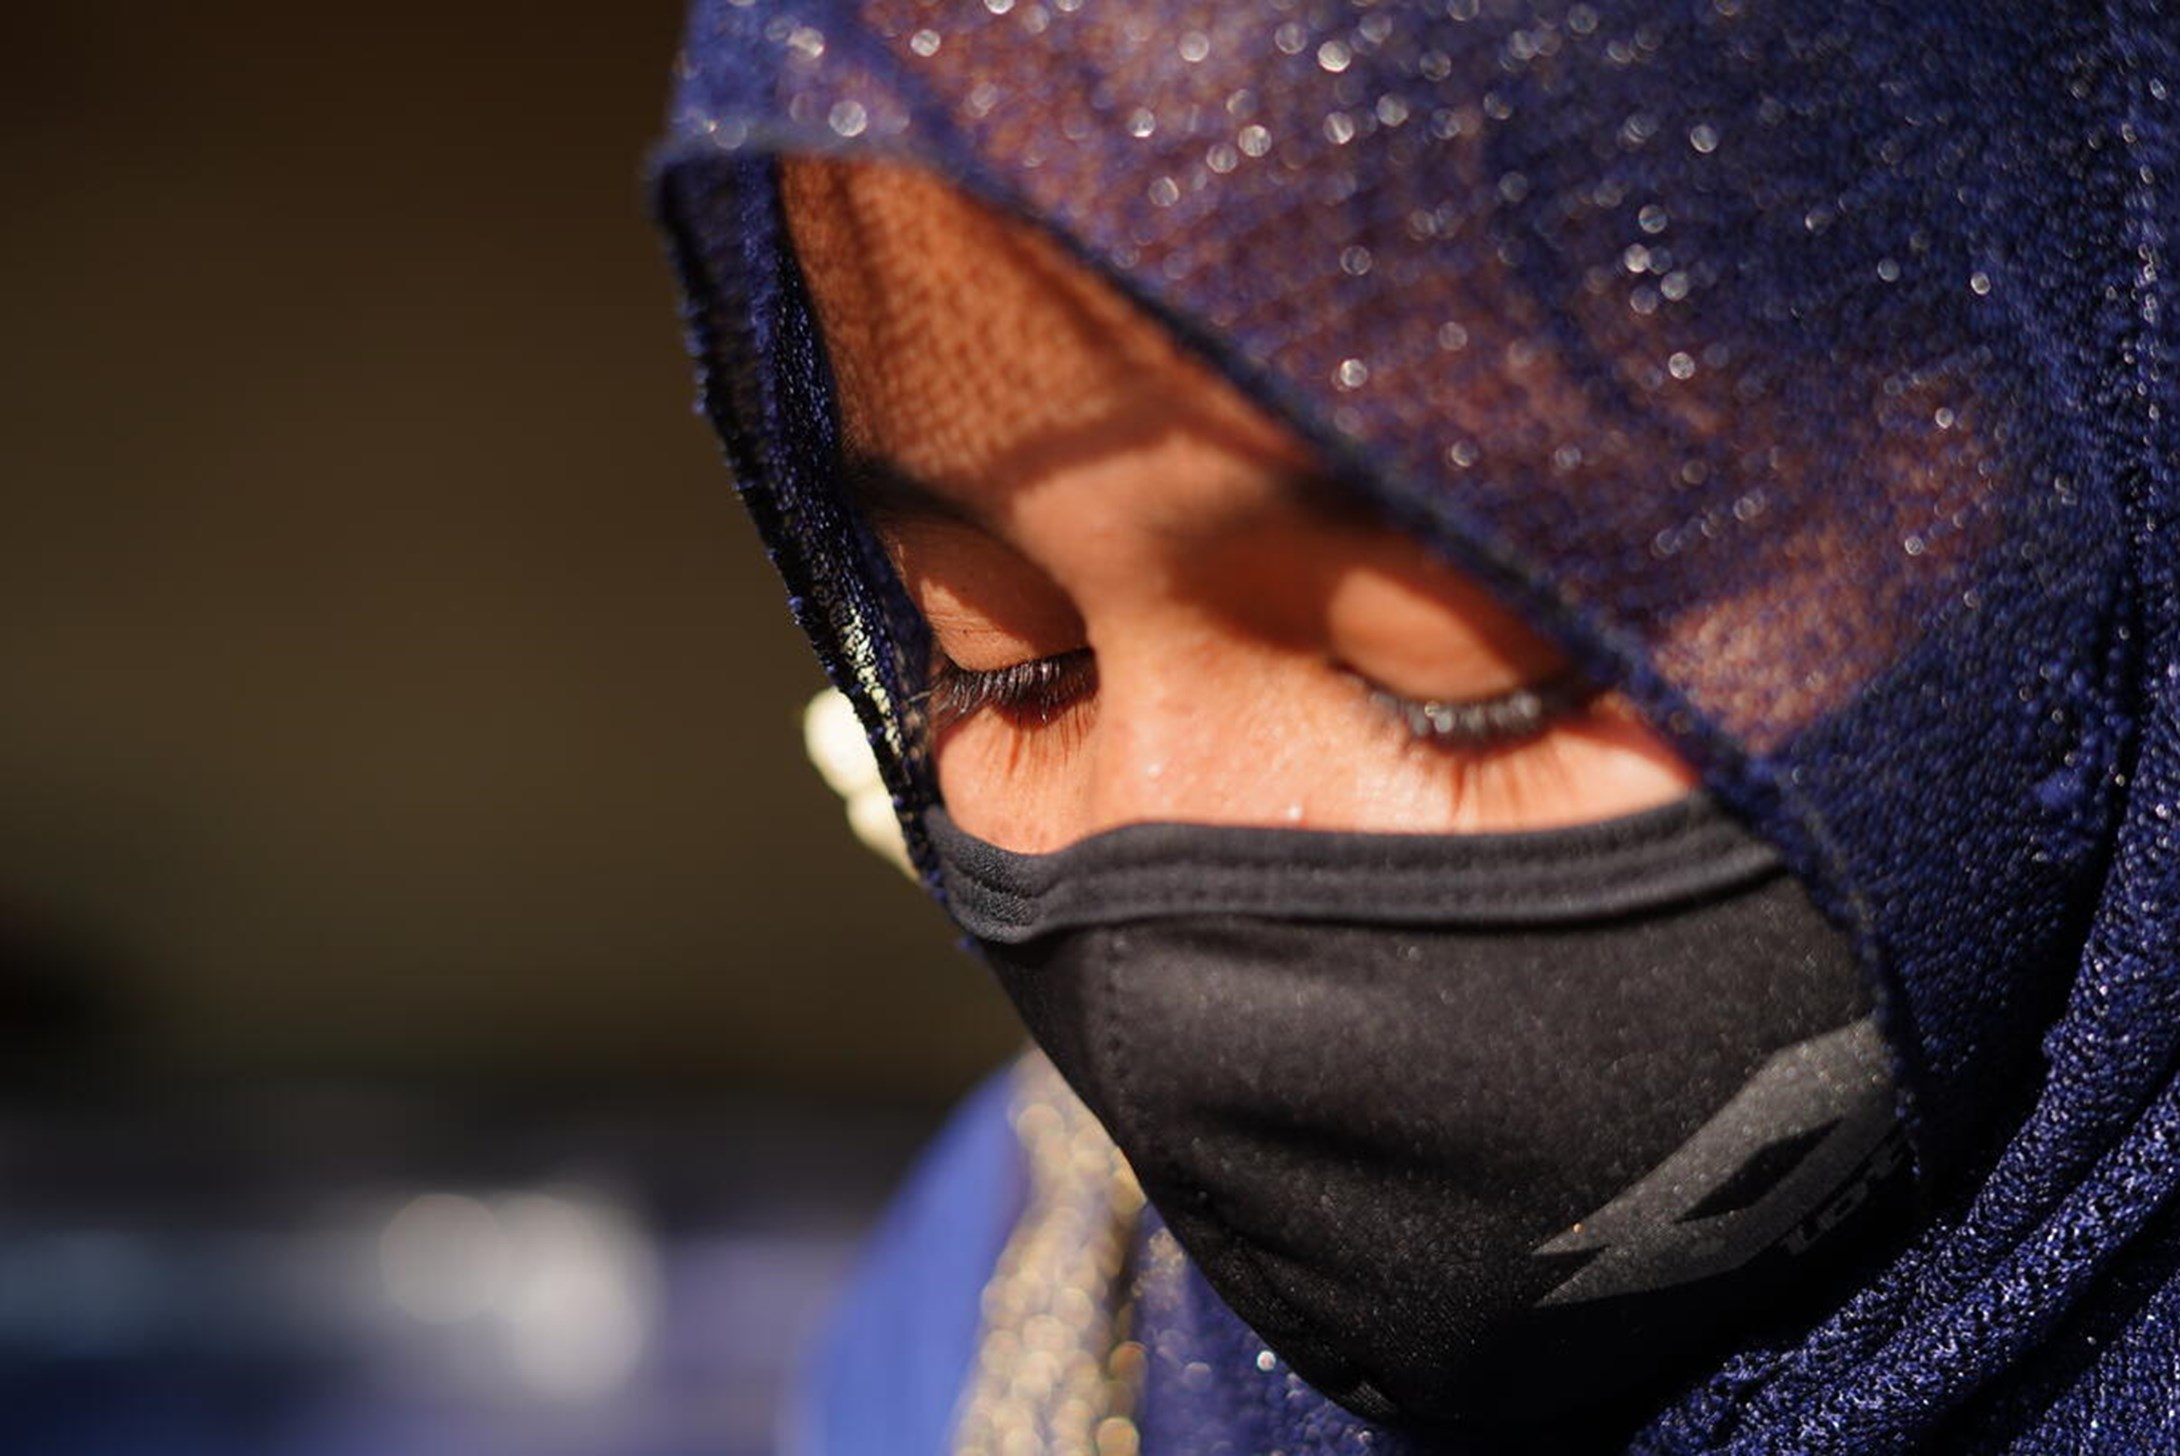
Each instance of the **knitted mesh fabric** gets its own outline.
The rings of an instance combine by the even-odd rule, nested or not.
[[[1049,232],[1315,445],[1335,474],[1519,607],[1595,678],[1620,686],[1851,931],[1878,999],[1933,1210],[1922,1238],[1822,1322],[1742,1353],[1657,1414],[1641,1450],[1871,1451],[1923,1440],[2065,1439],[2077,1419],[2167,1449],[2180,1400],[2163,1223],[2179,1168],[2179,880],[2170,819],[2180,795],[2180,670],[2167,230],[2174,219],[2180,23],[2151,0],[2041,5],[1860,0],[1434,0],[1433,4],[1108,0],[698,0],[657,176],[712,415],[803,623],[870,727],[917,852],[932,785],[907,711],[925,654],[920,625],[838,489],[827,369],[784,237],[770,159],[782,151],[856,154],[926,167]],[[1267,1437],[1341,1450],[1355,1429],[1316,1415]]]

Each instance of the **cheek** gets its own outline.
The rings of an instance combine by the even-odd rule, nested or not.
[[[1557,828],[1623,816],[1668,803],[1694,790],[1698,777],[1661,739],[1608,695],[1580,717],[1554,727],[1533,741],[1484,754],[1461,755],[1409,739],[1403,729],[1391,728],[1388,743],[1358,757],[1348,800],[1338,808],[1350,822],[1326,827],[1375,828],[1408,832],[1506,833]]]
[[[1554,734],[1584,790],[1580,813],[1535,824],[1539,828],[1618,816],[1656,807],[1695,791],[1701,780],[1695,770],[1615,694],[1603,698],[1582,720]]]
[[[1014,851],[1034,853],[1059,848],[1087,833],[1084,745],[1096,709],[1094,703],[1077,705],[1039,728],[1016,725],[990,712],[975,714],[947,730],[933,745],[933,761],[941,798],[959,829]]]

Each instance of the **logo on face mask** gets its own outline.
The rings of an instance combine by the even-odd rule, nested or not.
[[[1730,1272],[1777,1244],[1796,1256],[1844,1223],[1905,1156],[1905,1141],[1893,1117],[1882,1043],[1872,1019],[1866,1018],[1773,1054],[1733,1099],[1672,1155],[1608,1203],[1534,1251],[1538,1256],[1595,1255],[1575,1274],[1546,1294],[1540,1305],[1562,1305],[1656,1290]]]

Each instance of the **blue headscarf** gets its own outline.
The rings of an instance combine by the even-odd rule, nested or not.
[[[1804,1332],[1734,1355],[1647,1426],[1640,1450],[1872,1451],[1938,1439],[1954,1448],[2180,1450],[2180,1322],[2173,1190],[2180,1177],[2180,855],[2180,596],[2168,230],[2180,212],[2180,21],[2151,0],[2025,5],[1962,0],[1432,0],[1431,4],[1124,0],[697,0],[658,180],[713,417],[804,624],[871,729],[915,844],[932,785],[906,717],[924,655],[919,624],[837,489],[828,374],[780,221],[771,158],[792,150],[919,164],[1048,231],[1319,448],[1332,471],[1523,609],[1596,679],[1618,685],[1788,861],[1858,946],[1893,1053],[1930,1215],[1919,1239]]]

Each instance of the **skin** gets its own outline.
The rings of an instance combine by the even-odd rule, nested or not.
[[[864,504],[946,659],[985,672],[1090,647],[1096,686],[1048,716],[980,708],[941,728],[933,747],[946,808],[964,830],[1014,850],[1045,851],[1129,822],[1162,821],[1410,832],[1535,830],[1621,815],[1676,799],[1692,786],[1690,770],[1612,694],[1604,694],[1527,742],[1481,752],[1419,739],[1370,694],[1372,685],[1410,699],[1477,700],[1548,679],[1565,665],[1558,652],[1455,570],[1327,485],[1306,449],[1047,238],[910,169],[795,158],[781,172],[789,224],[838,382],[846,447],[867,482]]]

